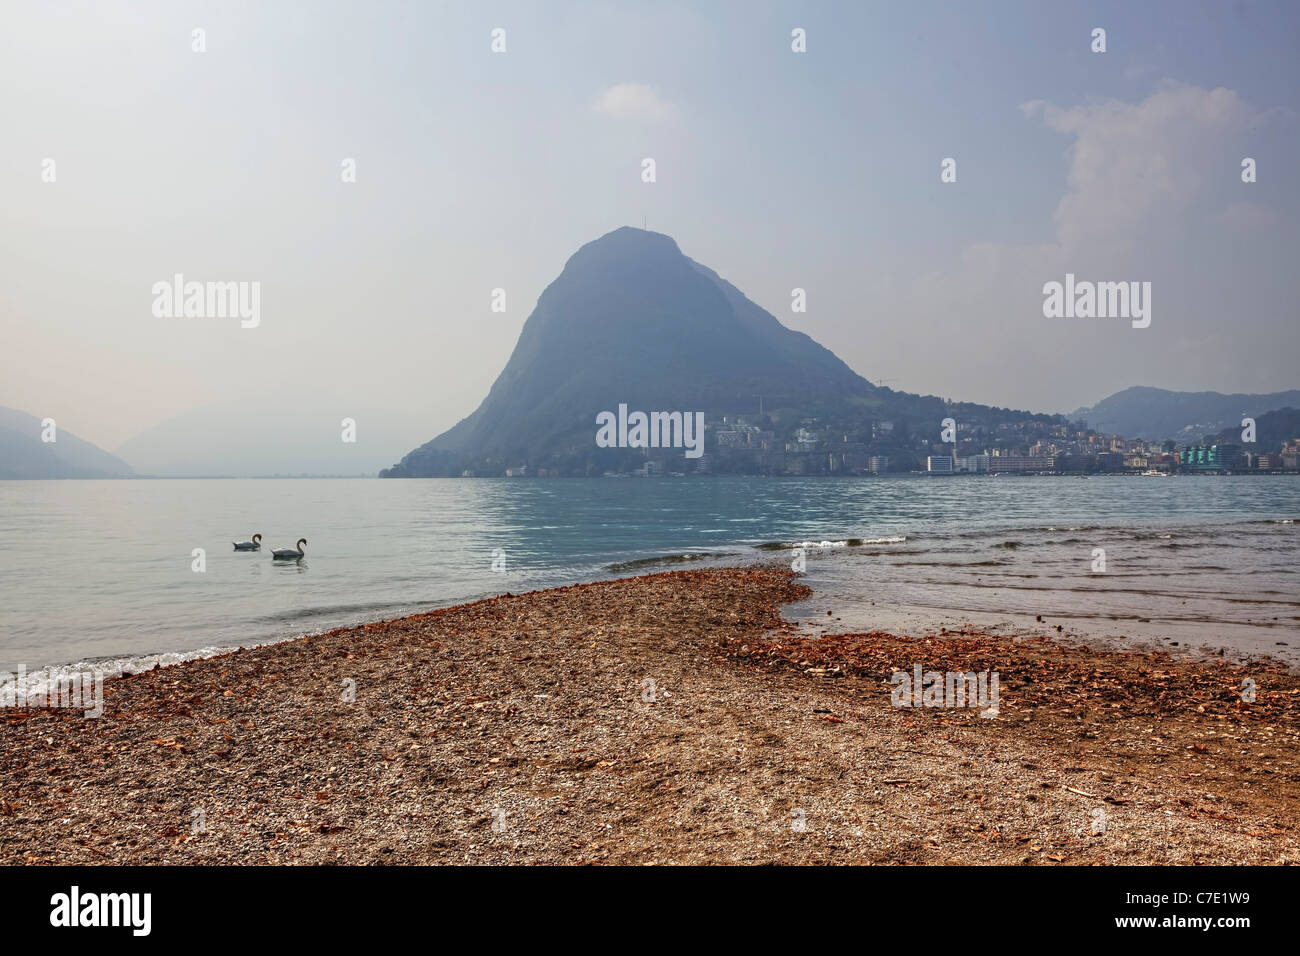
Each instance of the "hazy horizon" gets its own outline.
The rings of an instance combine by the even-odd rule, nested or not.
[[[1040,412],[1070,412],[1130,386],[1257,393],[1295,389],[1300,326],[1290,281],[1300,210],[1293,178],[1300,73],[1293,47],[1300,11],[1284,4],[1094,4],[901,7],[828,4],[809,11],[781,3],[588,7],[576,4],[433,8],[386,3],[291,10],[244,3],[10,5],[0,48],[0,119],[8,134],[0,170],[6,218],[0,267],[6,347],[0,362],[0,404],[44,417],[115,454],[138,435],[188,412],[230,404],[279,428],[337,433],[341,418],[358,420],[358,471],[373,471],[470,415],[503,367],[537,298],[581,245],[625,224],[665,233],[789,327],[807,333],[870,381],[890,388]],[[1070,273],[1082,280],[1151,282],[1153,322],[1044,318],[1042,285]],[[260,283],[260,322],[245,329],[237,318],[161,318],[152,313],[155,283],[186,280]],[[791,289],[806,289],[807,312],[791,312]],[[939,181],[944,158],[956,158],[956,183]],[[1090,51],[1093,28],[1106,29],[1106,53]],[[1257,182],[1242,182],[1242,158],[1257,161]],[[643,158],[656,159],[656,182],[642,182]],[[793,29],[806,30],[806,53],[791,51]],[[506,52],[492,52],[494,28],[505,29]],[[490,310],[497,289],[506,289],[506,312]],[[340,173],[354,159],[355,183]]]

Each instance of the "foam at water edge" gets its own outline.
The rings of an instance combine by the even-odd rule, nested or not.
[[[907,541],[907,536],[890,536],[886,537],[861,539],[854,538],[836,541],[824,540],[818,542],[808,541],[792,543],[789,547],[810,549],[815,548],[823,549],[856,546],[903,543]]]
[[[66,678],[79,673],[99,672],[105,680],[146,672],[157,666],[165,668],[193,660],[201,660],[235,652],[241,646],[207,646],[192,651],[170,652],[51,665],[25,672],[22,681],[27,697],[41,697],[52,688],[57,689],[59,677]],[[13,689],[17,691],[18,675],[10,671],[0,671],[0,691],[15,684]],[[305,634],[242,645],[243,649],[249,650],[297,639]],[[325,633],[317,630],[311,634]]]

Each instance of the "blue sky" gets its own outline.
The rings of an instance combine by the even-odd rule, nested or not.
[[[1297,173],[1300,5],[1284,3],[600,3],[374,3],[6,3],[0,41],[0,204],[0,318],[8,345],[0,356],[0,403],[45,415],[108,447],[185,410],[258,394],[283,379],[310,383],[310,414],[366,416],[379,461],[428,439],[473,410],[499,372],[538,296],[579,245],[621,225],[648,223],[793,327],[809,333],[870,379],[910,390],[1045,411],[1068,411],[1135,383],[1190,390],[1265,391],[1297,387]],[[262,325],[152,317],[150,286],[174,275],[262,282]],[[1094,281],[1152,281],[1153,324],[1139,331],[1120,321],[1044,319],[1042,285],[1069,272]],[[957,183],[939,182],[942,158],[957,159]],[[1258,182],[1241,183],[1239,162],[1256,158]],[[489,311],[491,289],[507,289],[507,312]],[[791,313],[792,288],[807,290],[808,312]],[[1090,52],[1092,28],[1107,30],[1105,54]],[[340,162],[356,158],[357,182],[341,183]],[[807,30],[807,53],[792,53],[790,31]],[[640,181],[642,158],[656,159],[657,182]],[[491,30],[506,29],[506,53],[491,53]],[[57,182],[40,181],[42,159],[56,159]],[[192,51],[192,29],[206,30],[206,53]]]

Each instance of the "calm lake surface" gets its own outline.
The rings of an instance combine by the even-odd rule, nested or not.
[[[1279,653],[1300,648],[1300,531],[1300,480],[1291,477],[903,478],[753,478],[380,480],[376,479],[0,481],[0,670],[84,661],[108,662],[110,672],[463,602],[485,596],[683,566],[653,560],[687,554],[705,555],[704,563],[791,559],[775,546],[809,541],[807,580],[817,594],[789,611],[790,618],[811,621],[833,606],[841,628],[870,629],[889,619],[886,608],[928,609],[978,619],[1047,613],[1109,629],[1170,635],[1191,628],[1240,651]],[[273,564],[270,548],[291,547],[300,536],[308,539],[305,560]],[[263,533],[262,552],[235,553],[230,542]],[[1106,549],[1106,573],[1094,573],[1094,548]],[[206,571],[192,570],[196,548],[205,550]]]

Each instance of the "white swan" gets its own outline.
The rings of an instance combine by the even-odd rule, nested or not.
[[[234,550],[239,551],[253,551],[260,550],[260,543],[262,536],[259,532],[252,536],[252,540],[237,542],[233,542]]]
[[[308,542],[304,537],[296,542],[295,549],[274,549],[272,552],[274,560],[284,560],[299,559],[304,557],[304,553],[303,546]]]

